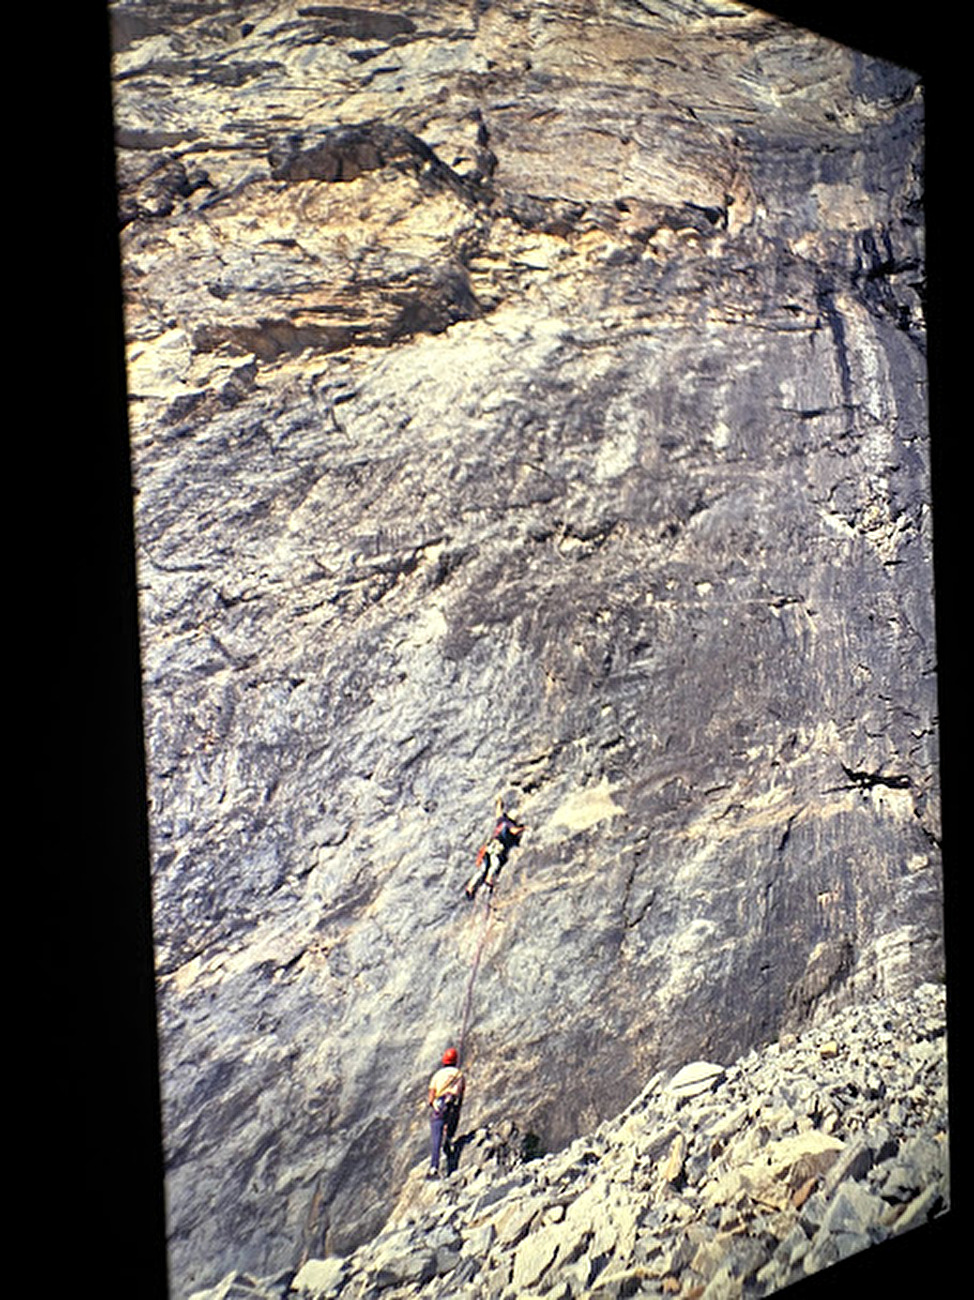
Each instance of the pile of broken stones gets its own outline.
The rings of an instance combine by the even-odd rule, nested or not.
[[[949,1203],[945,990],[925,983],[908,998],[854,1006],[725,1067],[701,1061],[653,1078],[625,1112],[559,1152],[528,1160],[520,1157],[517,1129],[476,1132],[464,1148],[459,1168],[438,1183],[428,1183],[418,1164],[383,1232],[346,1258],[309,1259],[283,1276],[260,1279],[235,1271],[191,1300],[407,1300],[511,1300],[544,1295],[550,1300],[609,1300],[632,1295],[721,1300],[765,1296],[944,1213]]]

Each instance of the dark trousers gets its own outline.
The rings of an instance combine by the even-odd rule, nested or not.
[[[452,1143],[459,1120],[460,1106],[447,1104],[441,1113],[437,1114],[435,1110],[431,1112],[431,1150],[430,1165],[431,1169],[438,1169],[441,1150],[446,1154],[448,1171],[451,1171]]]

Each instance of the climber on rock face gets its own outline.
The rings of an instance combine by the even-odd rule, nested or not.
[[[457,1049],[451,1046],[444,1053],[441,1065],[430,1078],[428,1089],[428,1103],[430,1111],[431,1143],[431,1158],[427,1178],[438,1177],[441,1148],[446,1156],[448,1172],[451,1166],[453,1152],[452,1145],[458,1122],[465,1088],[465,1080],[458,1063],[459,1059]]]
[[[525,827],[514,822],[505,811],[502,798],[498,797],[495,804],[495,824],[490,837],[478,852],[476,868],[465,887],[465,892],[468,898],[473,899],[481,884],[485,883],[489,889],[493,889],[500,871],[507,857],[510,848],[515,846]]]

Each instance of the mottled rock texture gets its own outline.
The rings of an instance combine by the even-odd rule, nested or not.
[[[458,1167],[443,1182],[431,1183],[416,1169],[382,1232],[348,1257],[306,1260],[290,1275],[261,1279],[235,1271],[190,1300],[468,1300],[622,1300],[626,1297],[757,1300],[829,1269],[827,1295],[910,1294],[909,1285],[888,1292],[878,1283],[877,1248],[920,1226],[932,1276],[936,1236],[951,1202],[943,986],[922,985],[907,997],[848,1007],[783,1044],[748,1053],[724,1071],[690,1067],[671,1079],[659,1073],[624,1112],[558,1153],[527,1162],[504,1162],[516,1136],[502,1130],[467,1134]],[[833,1264],[866,1253],[858,1273],[832,1271]],[[697,1084],[685,1086],[691,1068]]]
[[[472,964],[483,941],[465,1045],[471,1123],[512,1119],[554,1150],[626,1106],[654,1072],[700,1058],[721,1062],[847,1003],[900,994],[943,970],[924,302],[922,93],[917,77],[737,4],[695,0],[451,4],[422,0],[356,6],[120,0],[113,5],[115,116],[145,706],[170,1254],[176,1295],[210,1284],[230,1267],[286,1268],[310,1233],[315,1254],[346,1252],[377,1230],[424,1149],[424,1081],[462,1021]],[[491,916],[460,893],[499,793],[529,828],[503,871]]]

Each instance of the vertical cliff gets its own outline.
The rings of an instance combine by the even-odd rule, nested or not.
[[[459,1029],[469,990],[470,1122],[511,1117],[553,1150],[623,1109],[655,1071],[701,1055],[723,1061],[846,1004],[899,994],[943,973],[936,685],[924,312],[923,92],[916,76],[732,2],[375,4],[366,7],[119,0],[112,7],[117,158],[145,705],[170,1253],[178,1295],[239,1264],[265,1271],[291,1263],[311,1202],[320,1251],[348,1251],[382,1224],[424,1142],[420,1096],[432,1061]],[[504,869],[490,915],[461,894],[499,793],[528,828]]]

